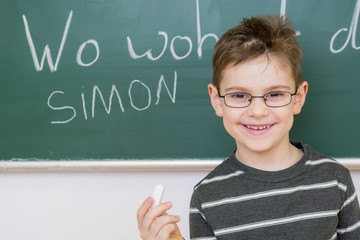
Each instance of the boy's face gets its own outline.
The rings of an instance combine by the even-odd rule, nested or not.
[[[264,102],[264,98],[253,98],[250,105],[244,108],[233,108],[225,105],[224,98],[218,97],[229,93],[240,92],[248,93],[254,96],[262,96],[271,91],[286,91],[291,93],[295,93],[295,81],[290,71],[290,67],[278,58],[274,57],[266,58],[264,55],[255,59],[233,66],[229,65],[223,71],[219,94],[215,86],[211,84],[209,86],[209,93],[212,105],[218,116],[223,117],[223,122],[227,132],[235,139],[238,150],[249,150],[252,152],[266,152],[278,148],[289,146],[289,132],[293,123],[293,115],[300,113],[302,107],[305,101],[307,90],[307,83],[305,82],[300,85],[296,95],[292,96],[291,103],[282,107],[268,107]]]

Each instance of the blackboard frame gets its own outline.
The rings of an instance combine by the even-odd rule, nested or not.
[[[136,160],[128,161],[124,160],[78,161],[37,161],[33,162],[25,161],[15,161],[11,162],[7,161],[0,161],[0,172],[32,171],[43,172],[70,171],[83,171],[87,172],[98,171],[166,171],[171,170],[181,171],[212,170],[223,161],[219,159],[196,160],[192,159],[177,159],[175,160]],[[342,158],[336,160],[343,165],[352,171],[360,171],[360,158]]]

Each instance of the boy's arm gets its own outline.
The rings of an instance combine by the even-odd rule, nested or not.
[[[152,208],[154,201],[153,197],[148,197],[139,208],[137,212],[137,216],[138,228],[140,232],[141,239],[146,240],[183,240],[183,238],[178,227],[176,223],[180,221],[180,216],[169,215],[165,212],[171,208],[172,204],[169,202],[162,203]]]
[[[200,209],[200,205],[197,200],[196,195],[194,192],[191,199],[189,215],[190,235],[190,239],[197,239],[216,240],[216,238],[213,231],[207,222],[204,215],[203,215],[199,209]]]
[[[360,215],[359,204],[356,191],[351,178],[350,173],[349,175],[347,184],[347,188],[343,205],[339,213],[339,220],[337,234],[339,240],[345,240],[360,239]]]

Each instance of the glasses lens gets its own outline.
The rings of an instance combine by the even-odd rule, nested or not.
[[[251,101],[251,95],[246,93],[238,92],[234,93],[230,93],[225,95],[225,104],[231,107],[240,108],[249,106],[249,105]]]
[[[287,92],[277,91],[273,91],[275,92],[270,92],[266,94],[265,94],[264,98],[266,105],[268,105],[270,107],[278,107],[286,105],[290,103],[292,98],[291,93]]]

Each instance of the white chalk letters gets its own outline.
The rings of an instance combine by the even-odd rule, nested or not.
[[[353,49],[358,50],[360,49],[360,46],[356,46],[356,39],[357,27],[359,18],[360,6],[360,0],[357,0],[353,13],[353,14],[349,28],[342,28],[337,31],[332,37],[330,43],[330,51],[335,54],[340,52],[344,50],[348,44],[351,38],[351,45]],[[335,49],[334,47],[334,43],[339,34],[343,32],[347,32],[347,37],[345,43],[339,49]]]
[[[133,80],[128,87],[128,96],[131,107],[137,111],[143,111],[149,109],[152,103],[152,92],[149,86],[142,81],[138,80]],[[108,101],[105,100],[104,95],[98,85],[94,85],[92,89],[91,102],[91,117],[94,119],[96,115],[95,111],[97,102],[101,102],[107,114],[111,113],[113,106],[113,98],[116,97],[120,111],[125,113],[125,108],[123,104],[122,98],[117,86],[113,84],[110,91]],[[51,124],[65,124],[70,122],[78,115],[75,106],[59,106],[53,101],[59,102],[63,98],[67,97],[63,91],[53,91],[48,98],[47,103],[49,108],[55,111],[65,111],[66,119],[51,121]],[[160,101],[162,90],[165,89],[172,103],[175,104],[176,99],[177,79],[177,72],[174,70],[174,76],[172,92],[170,91],[163,75],[160,76],[156,91],[156,100],[154,105],[158,105]],[[84,92],[84,88],[83,86],[81,96],[83,116],[84,120],[88,120],[88,113],[86,95]],[[135,100],[144,98],[136,90],[139,89],[145,89],[145,97],[146,101],[140,104]]]
[[[65,28],[60,44],[55,63],[54,65],[49,45],[46,45],[40,63],[35,49],[35,46],[31,34],[29,25],[27,19],[25,15],[22,16],[24,24],[26,36],[28,41],[35,68],[38,71],[42,71],[44,66],[45,59],[46,57],[51,72],[57,71],[58,67],[67,38],[68,32],[70,27],[73,14],[73,11],[70,11],[65,27]],[[99,56],[99,46],[96,40],[90,39],[83,43],[79,48],[77,54],[77,61],[78,65],[83,66],[90,66],[96,62]],[[96,57],[92,62],[88,63],[84,63],[81,59],[81,55],[83,51],[87,44],[93,44],[96,49],[97,53]]]
[[[192,51],[193,46],[191,38],[188,36],[178,36],[173,37],[170,43],[170,50],[172,57],[176,60],[181,60],[185,59],[189,56]],[[146,56],[149,60],[155,61],[161,58],[165,52],[167,48],[168,42],[168,34],[160,30],[157,34],[163,36],[164,42],[163,48],[161,52],[158,56],[154,57],[152,53],[152,49],[147,50],[146,52],[140,55],[136,54],[130,37],[128,35],[127,38],[128,48],[129,54],[133,59],[137,59],[142,58]],[[209,33],[202,36],[201,34],[200,11],[199,0],[196,0],[196,16],[197,38],[197,42],[198,46],[197,51],[198,58],[202,58],[202,46],[204,42],[207,38],[211,37],[217,42],[219,37],[213,33]],[[188,44],[188,50],[186,54],[182,56],[177,55],[174,44],[175,40],[186,41]]]

